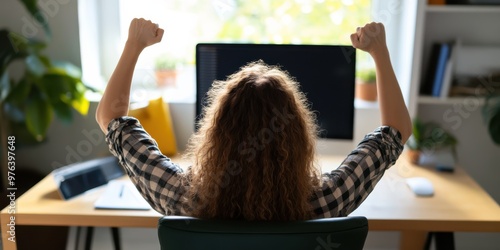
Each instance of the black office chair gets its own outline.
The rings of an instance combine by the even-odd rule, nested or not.
[[[164,216],[159,220],[158,231],[159,240],[162,250],[197,249],[238,250],[253,249],[261,250],[272,249],[302,250],[306,249],[317,250],[359,250],[363,249],[368,230],[368,220],[364,217],[342,217],[290,222],[256,222],[212,220],[204,220],[191,217],[173,216]]]

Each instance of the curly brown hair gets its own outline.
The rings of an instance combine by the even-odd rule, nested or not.
[[[312,218],[312,209],[309,203],[313,190],[319,183],[317,170],[315,166],[315,146],[318,128],[315,122],[315,115],[311,111],[304,95],[299,89],[298,83],[284,71],[275,66],[270,66],[261,61],[257,61],[244,66],[225,81],[215,81],[208,94],[207,104],[204,108],[198,131],[191,137],[187,152],[194,160],[194,165],[189,171],[188,177],[190,182],[189,197],[193,216],[204,218],[286,221],[291,220],[302,220]]]

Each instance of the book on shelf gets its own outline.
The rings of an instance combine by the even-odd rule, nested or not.
[[[440,95],[441,90],[444,76],[446,67],[449,57],[450,48],[449,44],[445,43],[442,43],[440,47],[440,52],[435,74],[433,82],[432,96],[437,97],[441,96]]]
[[[444,99],[448,97],[452,78],[453,64],[455,63],[451,59],[447,61],[444,74],[440,88],[439,95],[436,95],[436,96]]]
[[[499,95],[500,93],[500,72],[498,73],[494,73],[487,77],[482,77],[475,75],[460,75],[455,78],[451,87],[449,96],[452,97],[468,97],[466,96],[482,97],[494,94]]]
[[[431,49],[429,61],[427,63],[426,72],[424,75],[423,80],[420,86],[420,95],[432,95],[432,93],[433,85],[432,85],[434,77],[436,71],[437,63],[439,59],[439,54],[441,45],[438,43],[434,43]]]
[[[450,90],[455,72],[455,66],[457,55],[461,45],[461,42],[458,38],[457,40],[451,43],[450,44],[450,48],[449,55],[444,74],[439,95],[440,98],[447,98],[449,95]]]
[[[420,86],[420,94],[424,96],[430,96],[442,98],[447,98],[449,93],[454,74],[454,68],[456,55],[461,41],[457,41],[442,43],[434,43],[432,46],[426,71]]]

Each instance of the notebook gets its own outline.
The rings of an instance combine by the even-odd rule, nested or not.
[[[130,210],[149,210],[152,208],[141,195],[134,185],[130,181],[126,180],[113,180],[108,182],[107,186],[104,193],[95,201],[94,206],[97,209],[107,209]]]

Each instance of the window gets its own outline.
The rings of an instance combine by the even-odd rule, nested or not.
[[[162,95],[171,102],[195,102],[195,45],[200,42],[288,43],[299,44],[350,44],[349,35],[356,27],[372,20],[382,21],[389,28],[397,29],[403,6],[400,0],[385,1],[375,0],[275,0],[271,1],[253,0],[145,0],[141,1],[123,0],[88,0],[79,2],[82,58],[82,66],[85,80],[92,82],[94,86],[102,89],[109,78],[119,57],[127,36],[130,20],[135,17],[143,17],[158,23],[166,31],[162,42],[145,50],[139,59],[134,76],[132,88],[132,100],[139,100],[149,98],[153,95]],[[167,80],[162,83],[157,80],[155,68],[173,67],[177,65],[175,83]],[[358,70],[375,67],[367,53],[358,53],[357,64]],[[388,45],[397,44],[398,36],[388,36]],[[391,52],[399,50],[399,46],[393,45]],[[392,61],[396,69],[398,60]]]

